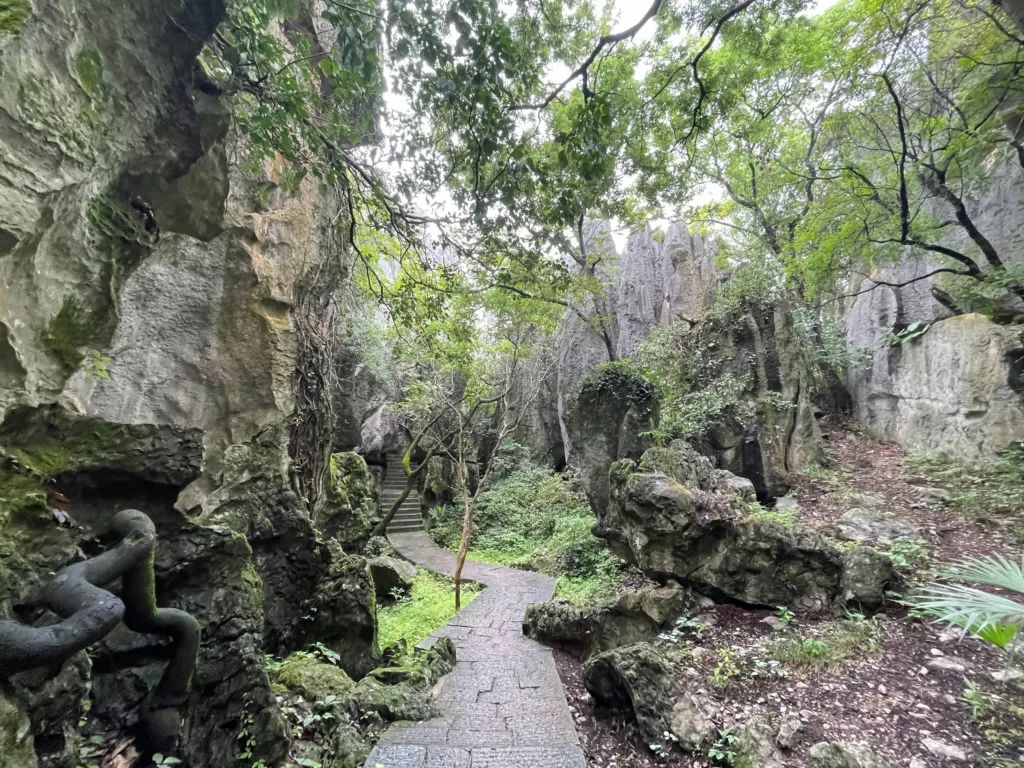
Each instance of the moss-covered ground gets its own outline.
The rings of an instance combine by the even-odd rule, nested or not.
[[[450,579],[421,570],[414,581],[409,595],[378,611],[380,647],[386,647],[399,640],[404,640],[410,648],[447,623],[455,615],[455,597],[454,582]],[[479,593],[479,586],[464,583],[462,590],[462,606],[468,605]]]

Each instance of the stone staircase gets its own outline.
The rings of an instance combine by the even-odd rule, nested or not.
[[[420,507],[420,501],[418,491],[414,487],[397,511],[387,530],[389,534],[413,531],[423,531],[423,522]],[[407,477],[402,467],[402,454],[394,453],[387,456],[388,471],[381,489],[381,506],[382,512],[386,513],[404,489],[407,481]]]

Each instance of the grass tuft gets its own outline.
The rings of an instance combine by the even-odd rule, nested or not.
[[[774,641],[770,646],[771,655],[779,662],[797,668],[825,669],[856,656],[876,652],[880,649],[880,634],[876,621],[863,619],[846,619],[825,624],[820,634],[812,637],[791,634]]]

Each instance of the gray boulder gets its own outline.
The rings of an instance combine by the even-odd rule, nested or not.
[[[648,643],[638,643],[596,655],[583,664],[583,684],[599,705],[617,709],[629,709],[633,711],[642,736],[648,744],[663,744],[670,726],[669,719],[673,704],[671,696],[673,666],[656,647]]]
[[[621,458],[639,459],[646,445],[639,435],[653,428],[657,416],[653,387],[638,370],[627,362],[615,362],[593,367],[564,401],[565,423],[581,473],[581,480],[586,496],[600,523],[607,507],[609,494],[608,475],[612,463]]]
[[[894,515],[888,515],[880,511],[858,508],[853,508],[844,513],[835,525],[838,538],[865,543],[874,543],[880,539],[895,540],[899,538],[917,537],[917,530],[907,519]]]
[[[610,500],[606,515],[599,521],[596,532],[608,540],[610,548],[657,580],[673,579],[711,597],[767,606],[788,605],[814,611],[852,602],[871,610],[881,605],[885,586],[893,579],[892,565],[886,557],[870,551],[843,552],[801,525],[786,526],[748,514],[748,501],[754,496],[750,483],[725,482],[720,471],[711,470],[709,462],[679,440],[669,447],[649,450],[638,465],[629,459],[615,463],[610,473]]]
[[[404,592],[410,590],[417,573],[417,567],[409,562],[401,559],[384,556],[371,558],[368,562],[374,585],[376,597],[378,602],[392,599],[392,591],[398,589]]]
[[[784,764],[783,758],[776,744],[774,730],[764,718],[757,718],[740,725],[735,732],[736,739],[733,745],[735,756],[730,764],[746,768],[781,768]]]
[[[814,768],[892,768],[886,760],[874,753],[868,744],[864,742],[823,742],[813,745],[809,752],[811,763]]]
[[[706,708],[703,702],[695,696],[686,692],[673,706],[669,719],[670,731],[678,739],[678,743],[681,748],[687,751],[695,752],[716,733],[716,729],[706,712]]]
[[[580,608],[562,600],[531,605],[527,609],[523,625],[523,634],[543,642],[578,649],[584,658],[593,654],[636,643],[651,640],[685,610],[687,591],[673,584],[663,587],[649,587],[638,590],[626,590],[607,604],[584,608]]]

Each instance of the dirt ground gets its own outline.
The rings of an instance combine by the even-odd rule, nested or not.
[[[1024,691],[1018,683],[993,679],[1006,666],[1000,651],[971,638],[964,639],[940,625],[912,616],[895,601],[877,616],[797,617],[782,622],[775,610],[749,610],[733,605],[708,606],[680,642],[662,644],[675,662],[677,694],[687,691],[709,699],[716,728],[726,729],[762,714],[777,722],[797,714],[805,726],[795,747],[781,752],[785,765],[809,766],[808,748],[821,741],[864,741],[895,767],[932,768],[1024,766]],[[900,447],[871,440],[842,425],[824,425],[830,471],[794,478],[799,520],[825,534],[844,512],[868,499],[881,500],[880,509],[903,516],[918,526],[921,541],[895,554],[907,589],[934,564],[994,552],[1020,557],[1004,527],[990,522],[984,526],[947,507],[925,489],[933,483],[905,469]],[[629,713],[597,710],[582,684],[580,659],[556,650],[556,658],[588,759],[592,767],[718,766],[705,752],[689,754],[675,747],[668,755],[655,756],[639,736]],[[805,638],[829,640],[836,633],[852,633],[854,647],[848,658],[825,664],[774,660],[773,650],[781,643],[800,645]],[[964,751],[968,761],[936,756],[926,745],[931,739]]]

